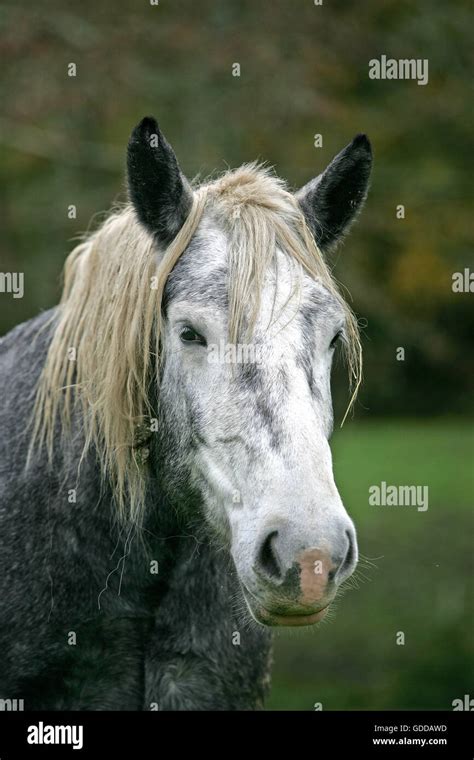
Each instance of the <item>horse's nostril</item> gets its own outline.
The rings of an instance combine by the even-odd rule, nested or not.
[[[344,560],[337,571],[337,575],[344,575],[349,568],[353,565],[355,556],[355,552],[353,535],[350,531],[346,531],[346,535],[348,540],[348,548]]]
[[[278,531],[273,531],[266,537],[261,546],[258,557],[258,566],[260,570],[264,572],[267,577],[272,580],[280,580],[282,576],[281,568],[274,550],[274,542],[278,534]]]

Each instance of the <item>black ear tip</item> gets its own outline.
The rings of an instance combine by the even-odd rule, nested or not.
[[[351,149],[356,150],[362,154],[364,153],[368,155],[368,156],[372,156],[372,147],[370,142],[366,134],[360,133],[355,136],[351,144]]]
[[[145,116],[134,129],[132,133],[132,137],[143,138],[149,138],[153,134],[159,134],[159,128],[157,120],[152,116]]]

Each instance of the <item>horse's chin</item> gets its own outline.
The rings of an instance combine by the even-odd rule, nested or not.
[[[273,612],[265,607],[258,601],[254,595],[249,593],[247,589],[243,586],[244,595],[249,611],[256,622],[262,625],[269,626],[280,626],[295,627],[312,625],[319,622],[325,617],[329,604],[322,608],[309,613],[292,613],[288,610],[288,614],[284,614]]]

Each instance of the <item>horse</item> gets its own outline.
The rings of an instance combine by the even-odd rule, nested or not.
[[[127,148],[128,199],[70,252],[65,265],[63,291],[59,305],[14,328],[0,341],[1,408],[0,605],[0,696],[4,701],[22,699],[25,710],[252,710],[262,708],[269,688],[272,626],[309,626],[319,622],[358,562],[356,532],[335,485],[329,443],[333,422],[330,380],[332,362],[338,341],[347,360],[354,401],[361,374],[361,346],[355,317],[336,285],[325,259],[349,229],[366,199],[372,160],[370,141],[358,134],[318,176],[295,193],[266,166],[255,161],[200,183],[188,182],[155,118],[146,116],[133,130]]]

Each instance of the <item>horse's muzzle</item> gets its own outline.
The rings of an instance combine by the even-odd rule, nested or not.
[[[337,538],[330,541],[321,541],[319,546],[312,545],[304,547],[304,541],[285,530],[272,529],[259,543],[252,571],[251,583],[243,583],[245,598],[254,618],[262,624],[296,626],[314,624],[322,619],[335,596],[338,586],[352,574],[357,562],[357,546],[354,528],[348,521],[337,532]]]

